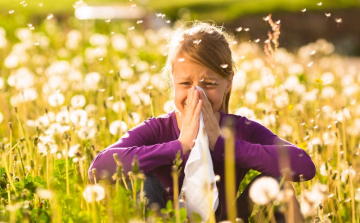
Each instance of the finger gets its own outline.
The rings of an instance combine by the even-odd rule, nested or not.
[[[199,103],[197,105],[195,110],[194,115],[195,116],[198,118],[200,118],[200,113],[202,110],[203,100],[199,99]]]

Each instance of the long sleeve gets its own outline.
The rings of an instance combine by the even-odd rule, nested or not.
[[[154,118],[146,121],[130,130],[126,133],[114,144],[108,147],[99,153],[97,155],[92,162],[89,169],[89,178],[91,182],[94,182],[94,177],[91,170],[96,167],[97,171],[96,176],[99,180],[106,174],[111,182],[112,181],[111,176],[116,172],[116,164],[113,157],[113,154],[117,153],[123,166],[123,171],[126,175],[132,168],[132,162],[135,155],[138,157],[140,168],[145,174],[160,166],[171,164],[176,157],[179,150],[183,156],[181,144],[175,137],[171,136],[171,131],[169,131],[169,125],[160,122]]]
[[[280,170],[283,167],[284,163],[289,163],[291,171],[291,176],[287,176],[288,180],[299,181],[300,179],[299,175],[302,174],[305,180],[311,180],[315,175],[315,166],[308,154],[300,148],[280,138],[265,127],[258,123],[250,120],[243,116],[242,118],[238,119],[235,126],[236,130],[235,141],[235,162],[238,167],[246,169],[253,169],[265,174],[276,177],[281,177],[282,174]],[[224,150],[225,140],[221,135],[216,142],[214,153],[214,157],[219,160],[224,159]]]

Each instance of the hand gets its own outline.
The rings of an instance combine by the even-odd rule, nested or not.
[[[202,91],[201,90],[200,97],[203,102],[203,105],[201,109],[201,110],[203,117],[205,128],[208,136],[209,142],[209,147],[212,152],[215,148],[215,145],[218,138],[221,134],[221,130],[219,124],[219,123],[212,108],[211,104]]]
[[[188,91],[188,94],[186,102],[185,111],[185,116],[182,121],[181,133],[178,139],[180,142],[182,146],[183,152],[183,154],[185,154],[191,150],[191,149],[194,145],[194,141],[197,137],[200,121],[200,115],[202,104],[202,100],[199,100],[199,91],[195,89],[196,88],[192,86]]]

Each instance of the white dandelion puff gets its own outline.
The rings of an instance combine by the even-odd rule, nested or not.
[[[257,204],[264,205],[270,202],[277,197],[277,196],[279,192],[279,185],[277,181],[273,178],[269,177],[262,177],[260,178],[255,180],[250,188],[249,193],[249,195],[253,202]]]
[[[104,199],[105,195],[105,191],[103,187],[99,185],[87,185],[83,193],[83,197],[84,197],[86,201],[90,203],[90,202],[99,201],[103,199]]]

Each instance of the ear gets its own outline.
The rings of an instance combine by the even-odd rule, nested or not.
[[[234,72],[233,70],[227,81],[227,83],[225,93],[227,94],[230,90],[232,85],[234,73]]]

